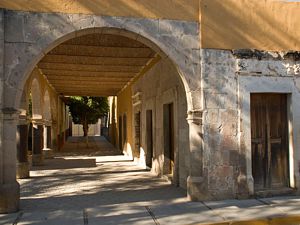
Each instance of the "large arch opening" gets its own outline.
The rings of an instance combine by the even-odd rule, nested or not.
[[[45,180],[41,174],[47,174],[47,177],[53,177],[53,184],[48,191],[48,195],[55,194],[54,186],[63,185],[56,175],[66,176],[66,171],[80,168],[88,170],[92,168],[93,172],[101,173],[101,167],[107,163],[111,166],[117,166],[113,170],[105,173],[114,174],[118,171],[124,170],[124,164],[133,163],[140,168],[135,173],[141,172],[163,177],[169,180],[176,186],[186,189],[189,166],[189,135],[186,114],[188,106],[184,82],[174,63],[152,42],[131,32],[117,29],[104,29],[87,29],[76,33],[76,37],[71,35],[63,41],[59,40],[57,45],[49,51],[36,63],[34,71],[39,73],[39,84],[42,88],[41,93],[45,93],[42,102],[42,111],[33,114],[41,114],[42,118],[38,121],[37,128],[43,136],[43,146],[42,157],[46,158],[46,151],[50,145],[54,152],[54,159],[47,159],[40,164],[33,164],[30,175],[34,178],[41,177],[41,179],[27,180],[20,181],[22,187],[27,190],[32,187],[40,187]],[[78,152],[73,154],[70,150],[83,145],[78,145],[78,141],[70,136],[68,101],[69,96],[89,96],[108,97],[110,109],[106,118],[102,118],[105,122],[101,123],[105,137],[92,137],[94,153],[89,152],[91,158],[84,153],[84,159],[79,158]],[[131,171],[124,172],[130,175],[126,178],[118,178],[113,185],[117,185],[122,190],[136,191],[141,188],[130,183],[136,180],[130,176]],[[157,191],[161,181],[151,183],[151,177],[143,189]],[[33,188],[33,190],[25,194],[25,198],[34,193],[44,197],[44,193],[37,188]],[[101,181],[96,184],[99,189],[94,189],[93,193],[101,192]],[[111,150],[97,155],[103,146]],[[81,195],[80,191],[75,191],[70,195]],[[34,133],[32,139],[34,143],[36,137]],[[115,154],[114,149],[118,149],[119,154]],[[31,91],[33,97],[38,96]],[[71,183],[76,180],[69,179]],[[29,82],[29,77],[25,83]]]

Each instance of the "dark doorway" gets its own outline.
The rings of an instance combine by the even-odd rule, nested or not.
[[[140,127],[141,113],[139,112],[137,113],[135,113],[134,123],[135,129],[135,148],[138,155],[139,157],[140,149],[141,134],[140,131],[141,131]]]
[[[287,94],[251,94],[251,134],[252,156],[252,171],[254,180],[255,190],[259,190],[288,187],[289,185],[288,162],[288,131],[287,108]]]
[[[152,114],[152,110],[147,110],[146,113],[146,136],[147,148],[146,161],[146,165],[150,168],[152,168],[153,149],[153,125]]]
[[[174,110],[173,103],[169,104],[165,104],[163,107],[163,121],[164,141],[164,149],[165,165],[164,167],[165,173],[174,175],[173,174],[174,170],[174,123]]]
[[[32,141],[33,125],[32,123],[31,123],[29,124],[28,137],[28,150],[30,155],[32,155],[32,151],[33,147],[31,146],[33,146]]]
[[[123,116],[123,138],[122,147],[124,151],[124,146],[125,148],[124,144],[125,146],[127,142],[127,118],[125,113]]]
[[[122,150],[123,150],[122,147],[123,146],[122,139],[122,132],[123,134],[122,129],[122,116],[119,116],[119,149]]]

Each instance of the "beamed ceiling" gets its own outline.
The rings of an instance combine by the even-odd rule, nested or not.
[[[77,95],[88,96],[110,96],[115,95],[135,77],[139,75],[143,70],[156,56],[155,52],[151,49],[139,42],[122,36],[103,34],[91,34],[72,39],[58,46],[51,51],[38,63],[38,67],[58,93],[67,96]]]

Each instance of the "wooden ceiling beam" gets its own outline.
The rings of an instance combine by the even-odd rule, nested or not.
[[[80,81],[84,82],[87,81],[87,82],[91,81],[104,82],[110,81],[115,82],[113,81],[120,82],[127,82],[130,78],[124,77],[126,78],[120,77],[86,77],[72,76],[68,76],[52,75],[48,75],[47,78],[50,81],[48,82],[57,81]]]
[[[76,81],[63,82],[59,81],[52,81],[50,82],[55,88],[55,86],[64,85],[68,86],[73,85],[81,85],[85,87],[88,86],[113,86],[111,85],[118,86],[124,85],[128,82],[109,82],[111,81],[106,82],[102,82],[92,81],[88,82]]]
[[[120,72],[122,71],[117,72],[105,71],[98,72],[88,71],[89,72],[83,71],[72,71],[68,70],[50,69],[42,69],[40,68],[42,71],[46,76],[55,75],[71,76],[88,77],[121,77],[131,78],[137,75],[139,73],[127,72]]]
[[[118,71],[125,72],[131,72],[136,73],[140,71],[142,67],[130,66],[112,66],[92,65],[72,64],[60,63],[40,63],[39,62],[38,67],[42,69],[62,70],[76,71],[95,72],[120,72]]]
[[[155,53],[152,49],[145,47],[101,47],[97,46],[75,45],[71,45],[61,44],[49,52],[48,54],[53,55],[51,54],[58,55],[67,55],[88,56],[113,57],[152,57],[156,54]]]
[[[89,45],[98,46],[111,46],[118,47],[116,46],[135,47],[145,47],[145,45],[140,42],[130,38],[113,34],[104,34],[94,33],[96,34],[91,34],[77,37],[73,39],[71,39],[65,42],[65,44]]]
[[[152,58],[150,57],[122,57],[124,58],[116,57],[107,57],[91,56],[87,56],[65,55],[47,55],[39,62],[44,63],[73,63],[77,64],[96,65],[117,65],[122,66],[120,65],[129,66],[143,66]]]

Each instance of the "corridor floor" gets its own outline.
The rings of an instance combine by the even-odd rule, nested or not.
[[[118,152],[115,148],[102,137],[91,137],[88,150],[79,138],[70,138],[63,151],[56,155],[54,159],[45,160],[45,166],[33,167],[30,173],[30,179],[19,180],[21,187],[21,207],[19,213],[0,215],[0,224],[45,224],[49,225],[104,224],[194,224],[208,222],[219,222],[227,220],[235,220],[259,218],[274,216],[283,216],[300,213],[300,199],[296,197],[286,197],[265,199],[237,200],[231,200],[219,202],[188,202],[186,198],[186,191],[170,184],[162,179],[158,178]]]

